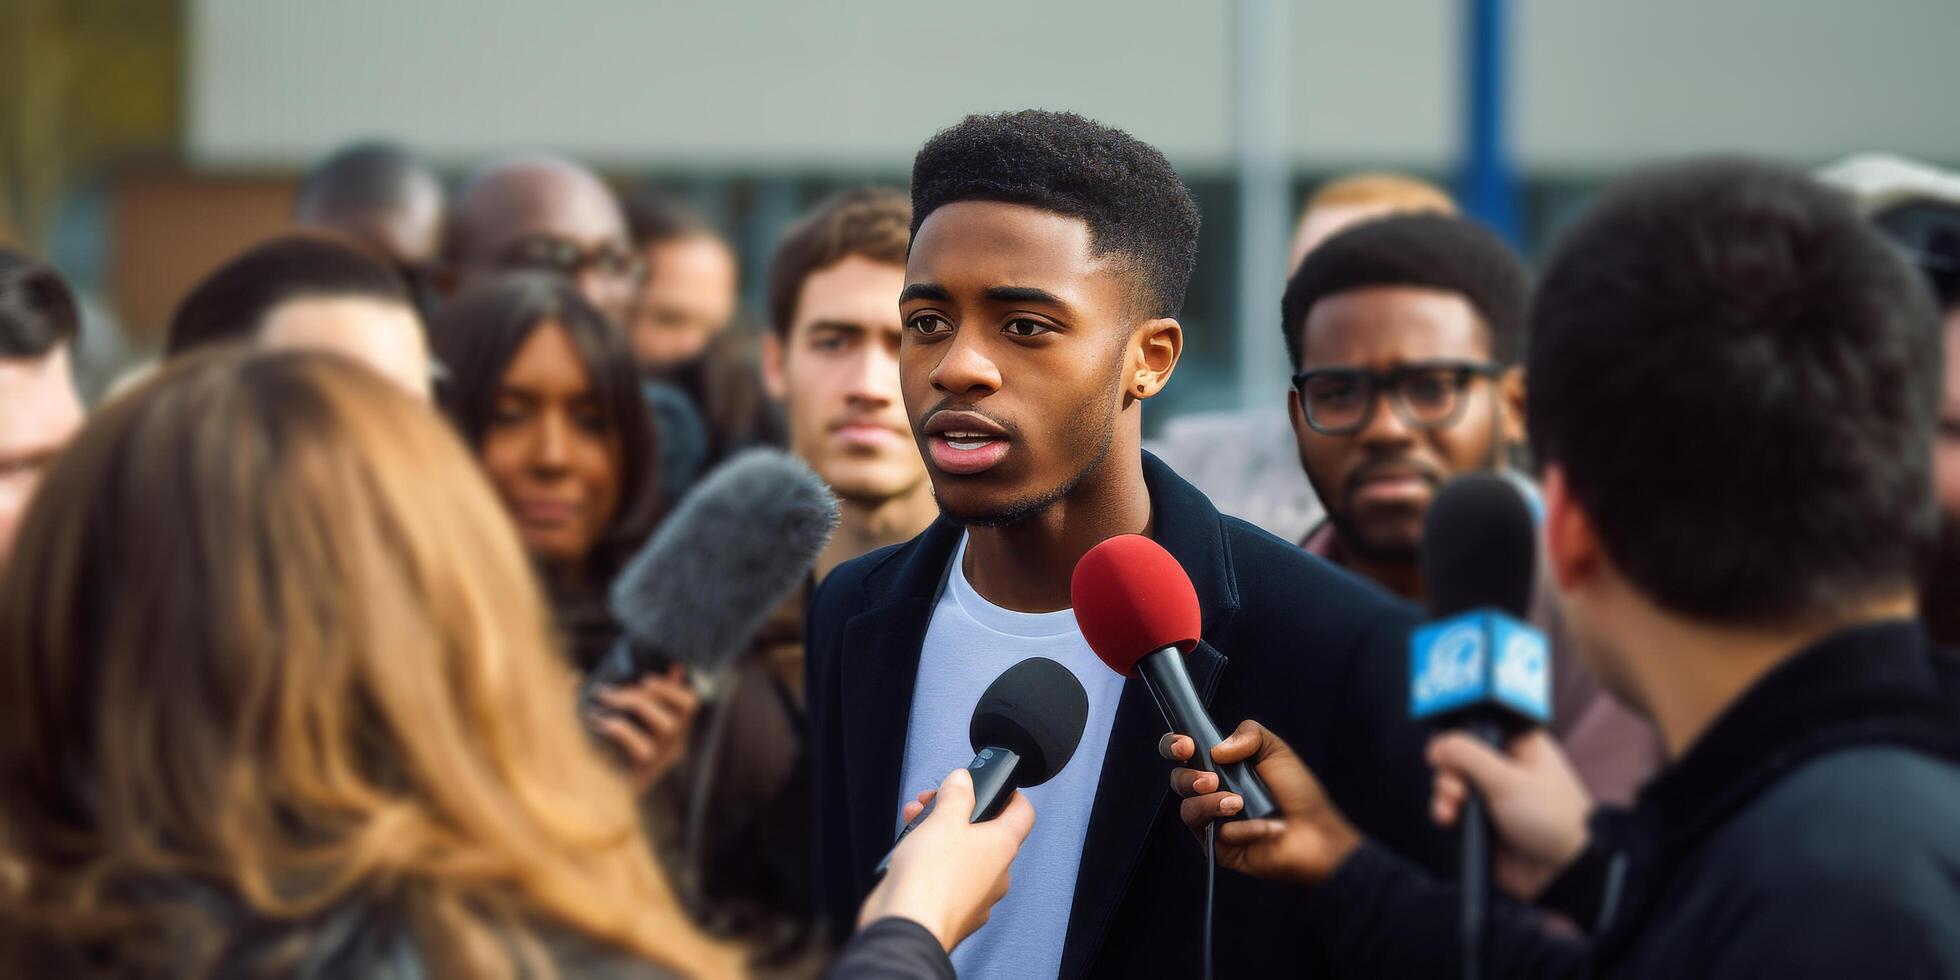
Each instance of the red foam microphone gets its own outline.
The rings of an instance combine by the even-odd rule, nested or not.
[[[1200,607],[1189,577],[1177,560],[1154,541],[1140,535],[1123,535],[1103,541],[1081,558],[1072,575],[1071,594],[1074,613],[1085,640],[1107,666],[1126,677],[1141,676],[1171,730],[1192,737],[1199,750],[1192,763],[1220,775],[1221,787],[1242,797],[1245,817],[1264,818],[1277,814],[1269,793],[1250,765],[1242,763],[1220,766],[1211,761],[1210,749],[1223,740],[1192,685],[1182,657],[1196,646],[1202,629]]]

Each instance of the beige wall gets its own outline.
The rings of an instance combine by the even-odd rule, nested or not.
[[[188,147],[194,159],[215,166],[296,165],[352,135],[394,134],[458,163],[509,147],[553,147],[618,165],[902,168],[923,138],[968,111],[1027,106],[1077,108],[1162,145],[1182,167],[1226,167],[1230,158],[1231,3],[1227,0],[1002,0],[961,4],[899,0],[563,0],[550,4],[461,0],[336,0],[332,3],[189,0]],[[1884,147],[1960,163],[1960,127],[1951,124],[1960,2],[1945,0],[1514,0],[1517,133],[1522,163],[1538,169],[1614,170],[1641,158],[1736,149],[1813,162],[1855,148]],[[1302,166],[1389,165],[1443,168],[1456,138],[1459,0],[1300,2],[1293,9],[1292,151]]]
[[[293,185],[290,179],[244,177],[217,179],[160,170],[138,171],[121,176],[113,187],[109,230],[111,287],[118,316],[130,337],[142,343],[158,342],[175,306],[195,283],[248,246],[289,228]]]

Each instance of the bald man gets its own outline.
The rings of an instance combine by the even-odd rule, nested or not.
[[[445,244],[443,287],[449,294],[515,269],[550,271],[573,281],[584,295],[623,328],[628,323],[644,269],[630,246],[625,218],[615,195],[597,175],[573,161],[552,157],[526,157],[497,161],[476,172],[466,183],[455,201]]]

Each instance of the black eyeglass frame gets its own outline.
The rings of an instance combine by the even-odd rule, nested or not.
[[[1292,383],[1307,423],[1315,432],[1329,436],[1350,436],[1367,428],[1384,393],[1391,395],[1388,400],[1400,420],[1411,428],[1431,431],[1451,427],[1461,420],[1468,402],[1465,398],[1471,379],[1477,377],[1496,379],[1507,370],[1507,366],[1493,361],[1433,360],[1413,362],[1382,372],[1343,367],[1319,368],[1293,374]],[[1338,426],[1326,425],[1316,418],[1307,386],[1317,378],[1334,376],[1353,378],[1366,385],[1366,399],[1359,418],[1351,424]],[[1407,404],[1401,385],[1407,378],[1440,371],[1455,372],[1451,382],[1454,400],[1449,412],[1440,418],[1427,420],[1416,417]]]
[[[496,256],[496,264],[501,268],[514,271],[526,270],[551,273],[568,278],[576,278],[588,269],[627,279],[637,284],[644,282],[648,271],[644,259],[629,249],[621,249],[609,244],[600,244],[587,248],[567,240],[546,235],[524,237],[512,243]]]

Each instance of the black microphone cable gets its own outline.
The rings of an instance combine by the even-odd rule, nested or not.
[[[1471,786],[1464,801],[1460,824],[1462,845],[1460,854],[1459,881],[1463,896],[1460,908],[1459,936],[1462,947],[1462,980],[1482,980],[1489,975],[1488,944],[1492,878],[1491,853],[1491,826],[1488,810],[1480,794]],[[1474,720],[1467,728],[1478,739],[1502,751],[1502,732],[1493,725]]]
[[[1202,929],[1203,980],[1213,980],[1213,921],[1215,881],[1217,865],[1216,854],[1216,820],[1207,823],[1205,847],[1207,859],[1207,866],[1205,886],[1205,902]]]

